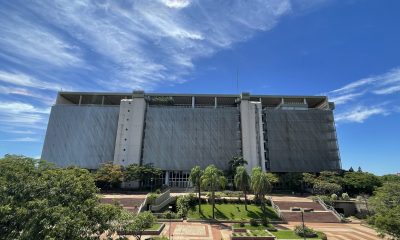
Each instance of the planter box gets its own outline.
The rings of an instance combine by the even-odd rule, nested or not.
[[[231,240],[274,240],[277,239],[273,236],[231,236]]]
[[[159,235],[161,233],[165,226],[164,222],[159,228],[160,229],[154,230],[144,230],[142,233],[142,235]],[[135,232],[129,231],[117,231],[118,235],[133,235],[134,233]]]
[[[236,228],[232,227],[232,231],[235,233],[240,233],[247,232],[247,229],[245,228]]]

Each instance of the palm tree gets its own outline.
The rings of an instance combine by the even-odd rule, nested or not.
[[[247,172],[245,167],[241,166],[240,166],[236,168],[236,173],[234,179],[235,184],[236,188],[242,191],[243,191],[245,200],[245,208],[247,211],[247,191],[249,190],[250,186],[250,177]]]
[[[203,175],[201,176],[201,180],[202,186],[206,188],[210,191],[211,191],[212,209],[212,214],[213,220],[215,217],[215,191],[220,187],[225,187],[227,181],[225,177],[223,176],[223,172],[215,167],[214,165],[209,165],[204,171]]]
[[[259,167],[252,169],[251,183],[251,187],[254,193],[256,198],[260,200],[261,204],[261,208],[263,212],[264,214],[265,212],[265,208],[264,199],[266,194],[270,192],[272,188],[267,173],[263,172],[260,167]]]
[[[240,155],[239,155],[232,157],[232,159],[228,162],[229,166],[228,172],[228,176],[233,178],[236,172],[236,169],[237,167],[246,165],[249,163]]]
[[[199,166],[194,166],[196,167],[192,168],[189,178],[189,179],[192,183],[197,189],[198,191],[199,209],[199,214],[201,211],[201,178],[203,174],[203,172]]]

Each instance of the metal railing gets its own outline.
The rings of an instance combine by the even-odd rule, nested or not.
[[[330,211],[341,221],[345,221],[345,220],[344,216],[339,213],[331,206],[326,204],[320,197],[317,197],[315,198],[318,203],[322,205],[325,210]]]
[[[281,211],[280,209],[273,201],[271,196],[269,196],[268,199],[270,200],[271,204],[271,205],[274,209],[278,216],[283,220],[284,220],[284,218],[282,214],[281,215]]]

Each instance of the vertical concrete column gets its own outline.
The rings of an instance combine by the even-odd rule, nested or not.
[[[116,140],[114,156],[114,164],[118,164],[124,166],[132,164],[140,164],[143,140],[143,135],[145,116],[146,104],[143,92],[136,93],[134,92],[132,99],[125,99],[121,100],[119,117],[118,124],[118,130]]]
[[[165,183],[164,184],[168,186],[169,186],[169,171],[166,171],[165,174]]]
[[[262,108],[261,103],[255,102],[250,102],[250,95],[246,93],[242,93],[241,97],[240,110],[241,125],[242,141],[242,150],[244,159],[247,160],[248,164],[246,167],[249,174],[254,167],[261,167],[265,172],[265,162],[263,141],[262,120]]]
[[[214,108],[217,108],[217,97],[215,97],[214,100]]]
[[[195,98],[196,97],[192,96],[192,108],[195,108]]]

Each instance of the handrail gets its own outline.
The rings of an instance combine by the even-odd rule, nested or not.
[[[280,209],[273,201],[271,196],[268,196],[269,201],[270,199],[271,205],[274,209],[278,215],[283,221],[284,219],[284,218],[282,214],[281,215],[281,211]]]
[[[160,204],[170,197],[170,189],[166,190],[164,193],[160,194],[156,199],[155,198],[154,205],[158,205]]]
[[[164,207],[171,202],[175,200],[175,197],[170,197],[164,200],[164,201],[157,205],[151,205],[150,207],[152,211],[158,211]]]
[[[320,197],[316,197],[317,202],[323,206],[325,210],[330,211],[341,221],[345,221],[344,217],[340,214],[331,206],[326,204]]]
[[[146,205],[148,201],[148,196],[147,194],[145,199],[139,207],[137,214],[138,214],[143,211],[143,207],[146,206]]]

